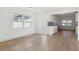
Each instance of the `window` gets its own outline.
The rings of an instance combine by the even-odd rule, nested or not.
[[[31,16],[27,16],[19,15],[18,16],[14,16],[13,23],[13,28],[21,28],[30,27],[31,23]]]
[[[31,21],[31,17],[29,16],[30,17],[24,16],[24,27],[30,27],[31,22],[29,21]]]
[[[66,26],[66,20],[62,20],[62,26]]]
[[[72,21],[70,20],[67,21],[67,26],[72,26],[72,23],[71,25]]]
[[[72,26],[72,20],[62,20],[62,26]]]

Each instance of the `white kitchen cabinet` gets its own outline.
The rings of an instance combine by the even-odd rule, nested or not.
[[[48,34],[51,35],[55,34],[58,30],[58,26],[48,26]]]

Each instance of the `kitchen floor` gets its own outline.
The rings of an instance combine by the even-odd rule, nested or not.
[[[0,43],[0,50],[3,51],[79,51],[79,43],[75,35],[75,32],[73,31],[67,30],[64,30],[60,31],[53,35],[52,36],[48,35],[38,34],[34,34],[22,37],[11,40],[10,40],[3,42]]]

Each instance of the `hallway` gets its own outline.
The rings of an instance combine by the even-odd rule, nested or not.
[[[59,32],[51,36],[49,35],[37,34],[33,34],[28,36],[22,37],[15,39],[3,42],[0,43],[0,50],[3,51],[75,51],[79,50],[79,46],[78,48],[79,44],[77,43],[79,43],[76,38],[75,36],[75,32],[74,31],[62,30],[64,31],[59,31]]]

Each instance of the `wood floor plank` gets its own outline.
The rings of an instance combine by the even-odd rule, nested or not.
[[[31,36],[26,36],[19,38],[7,41],[3,42],[0,43],[0,51],[79,51],[79,43],[77,39],[76,40],[75,32],[73,31],[69,31],[71,30],[67,31],[69,30],[63,30],[56,33],[56,34],[51,36],[49,35],[35,34],[29,35]]]

